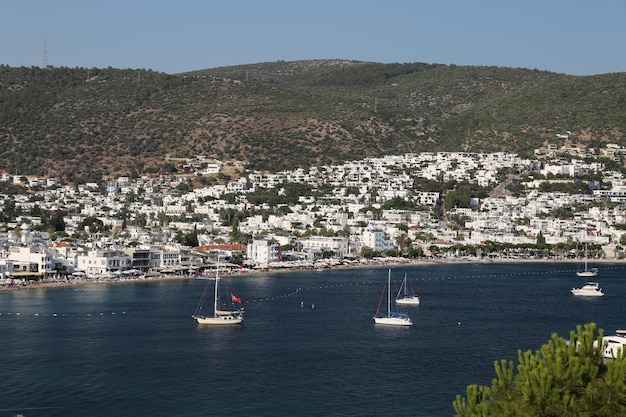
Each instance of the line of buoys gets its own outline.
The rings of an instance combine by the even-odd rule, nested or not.
[[[570,274],[574,274],[577,270],[567,269],[561,270],[546,270],[511,272],[496,274],[470,275],[465,275],[434,277],[417,277],[411,281],[424,281],[453,280],[479,278],[498,278],[516,276],[549,275],[564,273]],[[323,284],[306,287],[300,287],[288,293],[279,295],[245,300],[244,303],[248,303],[267,302],[292,297],[303,291],[314,291],[342,287],[357,285],[382,285],[382,279],[377,281],[360,281],[332,284]],[[124,311],[61,313],[27,313],[7,311],[4,312],[0,311],[0,318],[17,317],[95,317],[123,315],[136,313],[139,311]],[[624,266],[617,266],[611,267],[607,266],[602,269],[624,269]]]
[[[269,301],[290,297],[296,295],[301,289],[302,288],[298,288],[293,291],[292,292],[276,296],[266,297],[255,299],[253,299],[245,300],[244,303],[254,303],[264,301]]]
[[[36,407],[18,408],[14,408],[0,409],[0,412],[7,412],[24,411],[45,410],[57,409],[66,408],[66,406],[44,406],[40,407]],[[18,416],[22,414],[17,414]]]
[[[412,280],[415,281],[424,281],[453,280],[479,278],[493,278],[495,279],[505,277],[520,276],[549,275],[565,273],[568,274],[574,274],[576,270],[568,269],[560,270],[547,270],[508,272],[497,274],[467,275],[448,276],[436,277],[419,277]],[[265,301],[272,301],[289,297],[296,295],[301,291],[312,291],[349,286],[356,285],[382,285],[382,280],[378,281],[362,281],[332,284],[323,284],[298,288],[292,292],[276,296],[266,297],[255,299],[246,300],[245,303],[253,303]],[[626,267],[606,267],[602,269],[622,269]]]
[[[16,312],[10,312],[0,312],[0,318],[3,317],[95,317],[124,315],[136,313],[139,311],[124,311],[94,312],[72,313],[58,313]]]

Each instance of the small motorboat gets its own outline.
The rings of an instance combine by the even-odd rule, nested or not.
[[[596,297],[604,295],[603,291],[600,287],[598,282],[588,282],[580,288],[572,288],[571,293],[576,296],[585,296]]]

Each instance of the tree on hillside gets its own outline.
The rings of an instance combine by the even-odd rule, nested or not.
[[[395,242],[399,250],[401,255],[403,255],[408,247],[409,249],[411,245],[411,240],[406,233],[402,233],[396,237]]]
[[[626,415],[626,355],[604,362],[602,354],[604,344],[594,344],[594,341],[602,339],[605,334],[601,328],[597,333],[595,322],[584,326],[578,325],[576,331],[571,331],[569,342],[553,333],[551,340],[534,353],[518,351],[519,363],[515,368],[512,361],[503,360],[494,364],[497,377],[493,381],[491,387],[472,385],[468,386],[465,398],[458,395],[453,403],[457,417],[481,417],[492,416],[517,417],[540,416],[551,417],[578,416],[583,417],[622,416]]]
[[[541,230],[540,230],[537,236],[537,245],[545,245],[546,243],[546,239],[543,235]]]

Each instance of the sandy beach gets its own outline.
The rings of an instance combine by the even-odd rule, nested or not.
[[[421,259],[416,260],[403,258],[387,258],[383,261],[372,261],[368,263],[360,263],[342,264],[333,266],[298,268],[272,268],[253,270],[248,270],[241,272],[229,272],[224,275],[242,277],[263,274],[297,274],[303,271],[341,269],[363,269],[442,264],[513,264],[536,263],[556,263],[581,264],[584,260],[568,258],[561,259],[539,258],[507,258],[479,259],[468,257],[455,258]],[[79,279],[32,281],[19,281],[12,284],[0,286],[0,291],[10,291],[49,288],[59,288],[82,285],[115,285],[151,281],[179,280],[196,279],[196,275],[181,275],[160,274],[149,276],[107,279]],[[625,259],[603,258],[589,260],[589,264],[613,264],[626,263]]]

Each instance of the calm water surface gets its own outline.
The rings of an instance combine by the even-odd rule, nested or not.
[[[572,264],[449,264],[394,268],[391,275],[398,284],[407,272],[411,286],[421,297],[422,305],[407,308],[415,324],[410,328],[376,327],[372,320],[387,274],[387,269],[332,270],[320,272],[288,273],[227,278],[244,302],[247,317],[244,326],[220,328],[198,326],[191,317],[207,281],[187,280],[0,292],[0,374],[2,378],[0,417],[22,414],[26,417],[62,416],[454,416],[452,401],[470,384],[490,384],[495,375],[492,362],[502,359],[517,360],[517,350],[536,350],[555,333],[565,337],[576,325],[594,321],[609,334],[626,326],[626,281],[622,264],[602,265],[597,278],[607,294],[595,300],[572,297],[568,290],[583,283]]]

